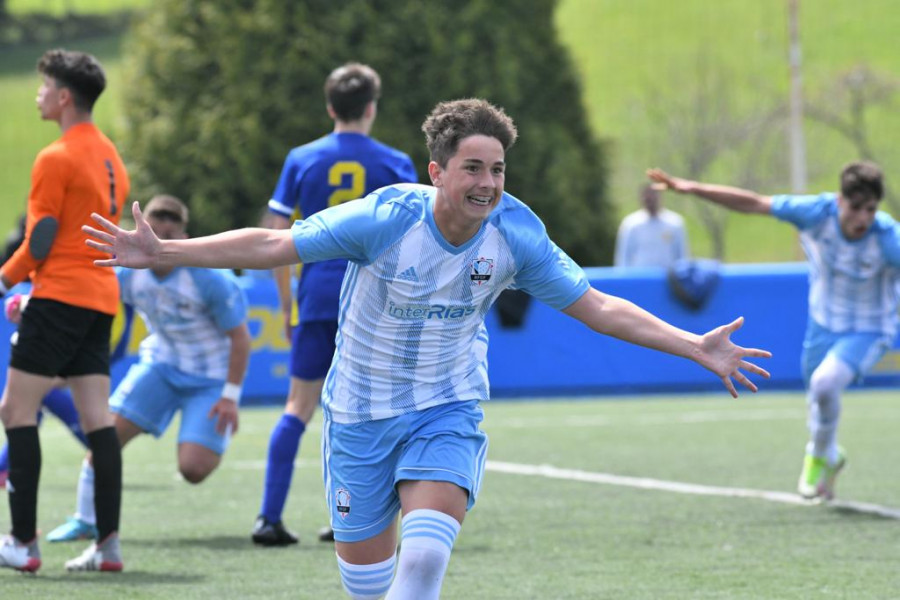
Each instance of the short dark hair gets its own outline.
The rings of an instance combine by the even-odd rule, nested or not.
[[[90,112],[95,102],[106,87],[106,77],[102,67],[95,57],[86,53],[61,49],[54,49],[46,51],[40,59],[37,66],[38,72],[54,79],[59,87],[65,87],[72,92],[76,108],[85,112]]]
[[[445,168],[450,158],[456,154],[460,141],[474,135],[483,135],[497,139],[506,151],[515,143],[518,134],[512,119],[501,109],[482,99],[461,99],[439,103],[426,119],[422,126],[431,159]]]
[[[370,67],[361,63],[351,62],[338,67],[329,74],[324,86],[325,98],[339,120],[344,121],[354,121],[359,119],[363,116],[366,106],[380,97],[381,91],[381,82],[380,77],[376,71]]]
[[[849,163],[842,171],[840,178],[841,194],[844,199],[854,204],[862,203],[873,199],[879,201],[883,198],[883,174],[881,168],[872,162],[864,161]]]
[[[187,206],[178,198],[171,195],[162,194],[154,196],[144,208],[147,218],[154,218],[163,221],[169,221],[185,225],[187,225],[189,218],[189,211]]]

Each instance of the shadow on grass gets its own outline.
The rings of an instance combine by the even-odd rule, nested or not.
[[[190,538],[142,539],[127,538],[127,545],[151,549],[156,548],[165,548],[170,549],[174,547],[189,548],[197,548],[216,551],[243,552],[255,550],[261,553],[270,552],[327,552],[331,554],[335,551],[332,543],[313,540],[305,543],[302,539],[299,544],[295,545],[272,547],[259,546],[252,543],[249,536],[237,536],[219,535],[215,536]],[[490,545],[467,545],[454,548],[454,553],[465,554],[482,554],[495,551]]]
[[[833,512],[843,517],[850,518],[857,520],[900,520],[900,509],[880,505],[861,502],[838,500],[832,500],[825,505]]]
[[[127,570],[126,564],[126,570],[120,573],[56,573],[47,575],[43,573],[24,579],[32,581],[60,582],[67,586],[88,585],[95,585],[101,580],[112,585],[142,586],[166,584],[185,585],[196,585],[206,581],[208,576],[197,574],[186,574]]]
[[[836,506],[829,507],[831,512],[843,518],[851,519],[857,521],[896,521],[898,517],[896,516],[874,512],[861,511],[847,506]]]

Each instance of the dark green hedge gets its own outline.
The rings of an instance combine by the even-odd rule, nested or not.
[[[0,11],[0,49],[23,44],[37,44],[55,47],[70,41],[125,31],[129,26],[133,13],[126,11],[103,15],[77,14],[73,13],[61,17],[40,13],[31,13],[20,15],[14,15]]]
[[[201,224],[194,235],[257,223],[275,185],[286,151],[330,131],[331,123],[324,110],[322,84],[330,69],[350,59],[368,63],[381,73],[384,90],[373,135],[411,154],[424,181],[428,159],[419,125],[437,101],[477,95],[505,108],[516,122],[522,135],[508,157],[507,190],[531,205],[542,218],[556,241],[582,264],[609,264],[616,220],[606,196],[604,151],[589,129],[581,99],[579,82],[569,57],[556,38],[553,21],[554,1],[504,2],[485,0],[426,2],[419,0],[161,0],[138,23],[126,52],[126,152],[135,177],[136,198],[164,190],[187,199]]]

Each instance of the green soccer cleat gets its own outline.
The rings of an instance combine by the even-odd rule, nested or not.
[[[804,458],[803,468],[798,483],[798,492],[803,498],[811,500],[819,497],[819,487],[824,477],[826,465],[826,459],[819,457],[815,457],[807,453]]]
[[[841,447],[838,447],[838,461],[833,465],[826,465],[823,478],[820,487],[820,491],[819,495],[826,500],[832,500],[834,497],[835,484],[838,475],[846,465],[847,461],[846,451]]]
[[[811,500],[816,499],[831,500],[834,496],[834,490],[837,476],[847,463],[845,449],[838,447],[838,461],[833,465],[829,465],[824,457],[815,457],[809,454],[805,455],[803,467],[798,484],[798,492],[803,498]]]

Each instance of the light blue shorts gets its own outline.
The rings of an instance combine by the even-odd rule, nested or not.
[[[401,480],[424,480],[450,482],[468,491],[468,510],[474,505],[483,477],[488,445],[488,436],[478,428],[484,413],[475,400],[445,404],[393,418],[353,424],[332,423],[326,416],[323,426],[322,453],[326,496],[336,540],[344,542],[362,541],[378,535],[392,523],[400,508],[400,501],[396,486]]]
[[[178,443],[189,442],[201,445],[220,455],[224,453],[230,441],[230,434],[218,434],[215,429],[217,418],[209,418],[209,412],[220,398],[224,381],[185,374],[171,365],[163,364],[137,363],[131,367],[110,398],[110,410],[132,422],[143,430],[159,438],[165,432],[176,412],[181,410],[181,422]]]
[[[810,318],[807,326],[801,358],[802,373],[807,386],[813,373],[828,354],[832,354],[852,368],[856,376],[856,381],[860,381],[892,346],[894,337],[875,332],[858,332],[836,333],[826,329]]]

